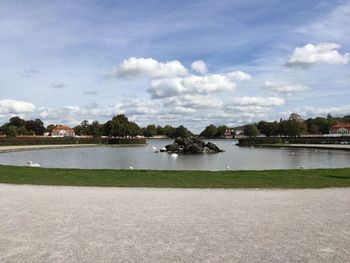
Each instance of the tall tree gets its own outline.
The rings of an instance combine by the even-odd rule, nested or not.
[[[286,131],[287,135],[292,137],[299,136],[304,132],[306,131],[306,125],[299,115],[295,113],[292,113],[286,123]]]
[[[244,134],[249,137],[254,137],[258,135],[259,133],[259,131],[256,125],[254,124],[249,124],[251,125],[246,125],[244,129]]]
[[[98,121],[96,119],[95,122],[94,120],[90,126],[89,124],[89,134],[95,137],[100,136],[102,133],[102,128]]]
[[[45,131],[44,123],[39,119],[37,119],[33,120],[25,121],[25,126],[26,130],[31,131],[33,131],[35,135],[43,135]]]
[[[217,127],[214,125],[212,124],[208,126],[200,133],[200,137],[201,136],[205,138],[212,138],[216,137],[217,131]]]
[[[52,133],[50,132],[57,126],[53,124],[49,124],[46,128],[46,132]]]
[[[149,125],[144,129],[143,134],[145,137],[152,137],[156,135],[157,135],[157,128],[154,124],[150,124],[152,125]]]
[[[25,120],[20,118],[20,117],[17,116],[15,117],[10,118],[9,122],[11,126],[20,127],[26,126],[25,125]]]
[[[180,137],[185,138],[193,135],[191,131],[190,131],[185,127],[182,125],[181,125],[175,129],[170,136],[171,138],[175,138]]]

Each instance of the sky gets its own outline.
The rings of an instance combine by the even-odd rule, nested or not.
[[[29,119],[40,118],[47,124],[67,124],[73,126],[84,120],[104,122],[119,114],[124,114],[131,120],[142,126],[149,124],[177,126],[183,124],[197,133],[209,124],[235,126],[255,122],[263,119],[270,121],[288,117],[290,113],[297,112],[304,118],[331,114],[335,116],[350,114],[350,1],[294,0],[264,0],[176,1],[154,0],[145,1],[121,0],[60,0],[56,1],[34,0],[0,0],[0,124],[7,122],[13,115]]]

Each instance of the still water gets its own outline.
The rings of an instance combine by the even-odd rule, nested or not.
[[[153,146],[159,149],[172,142],[172,140],[149,140],[147,146],[137,147],[113,147],[109,146],[103,147],[59,149],[30,151],[6,153],[0,154],[0,164],[24,166],[28,160],[39,164],[43,167],[66,168],[83,168],[92,169],[96,168],[117,169],[127,169],[131,166],[135,169],[155,169],[178,170],[226,170],[228,166],[232,170],[242,170],[281,169],[293,169],[302,167],[307,168],[325,168],[350,167],[350,151],[314,149],[286,148],[254,148],[234,146],[233,141],[225,140],[210,140],[226,151],[222,153],[212,154],[186,155],[180,155],[174,159],[167,153],[154,153]]]

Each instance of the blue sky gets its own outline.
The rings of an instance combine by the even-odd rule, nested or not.
[[[350,68],[349,64],[350,40],[350,1],[226,1],[64,1],[13,1],[1,0],[0,8],[0,123],[6,122],[11,116],[18,115],[27,118],[41,118],[47,123],[62,123],[74,125],[84,119],[104,121],[121,112],[141,125],[150,123],[179,125],[183,123],[197,132],[210,123],[218,124],[237,125],[262,119],[271,120],[287,117],[291,112],[298,112],[304,117],[330,114],[337,115],[350,114]]]

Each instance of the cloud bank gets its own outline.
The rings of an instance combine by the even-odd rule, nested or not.
[[[124,60],[119,66],[119,67],[112,72],[112,75],[122,78],[130,78],[143,76],[147,77],[156,78],[168,78],[180,76],[185,76],[188,74],[188,70],[178,61],[176,60],[163,63],[159,62],[152,58],[138,58],[132,57]]]
[[[269,81],[265,81],[264,86],[267,89],[272,93],[274,94],[291,96],[292,94],[309,90],[309,87],[298,83],[295,84],[287,82],[279,82]]]
[[[321,43],[316,45],[310,44],[305,45],[305,46],[300,48],[296,48],[286,64],[287,67],[299,67],[303,68],[312,66],[320,64],[332,64],[334,65],[347,64],[349,60],[349,53],[342,54],[337,51],[342,47],[338,44],[334,43]]]
[[[4,99],[6,100],[0,100],[0,114],[3,115],[10,114],[8,115],[17,114],[30,113],[34,112],[36,108],[33,104],[29,102],[13,100],[9,99]]]

